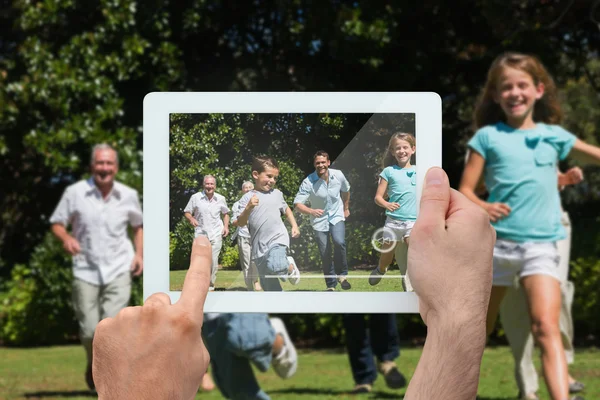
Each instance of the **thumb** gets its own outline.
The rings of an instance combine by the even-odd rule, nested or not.
[[[425,228],[428,232],[432,233],[438,230],[445,230],[447,212],[449,207],[450,193],[449,181],[447,176],[443,169],[437,167],[433,167],[427,172],[420,202],[420,209],[415,226],[417,231]]]

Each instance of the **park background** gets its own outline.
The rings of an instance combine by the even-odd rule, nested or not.
[[[600,108],[600,9],[598,1],[513,0],[441,1],[290,1],[241,2],[192,0],[172,1],[98,0],[1,0],[0,25],[4,27],[0,42],[0,335],[2,360],[10,360],[10,350],[39,348],[25,363],[43,360],[44,347],[77,343],[77,328],[70,305],[71,263],[49,231],[48,219],[66,186],[87,175],[91,145],[105,141],[117,147],[121,161],[118,179],[139,190],[142,197],[142,100],[151,91],[433,91],[440,94],[443,104],[443,166],[448,173],[453,187],[458,187],[467,139],[472,135],[470,115],[490,63],[501,51],[512,50],[535,53],[552,73],[560,90],[565,116],[564,127],[590,143],[599,144]],[[600,330],[600,174],[597,167],[585,167],[585,182],[562,192],[563,205],[572,219],[573,235],[570,279],[575,283],[574,319],[576,344],[596,361],[586,373],[591,377],[600,377],[597,352]],[[339,347],[344,339],[340,315],[282,315],[298,344],[314,349]],[[181,150],[195,156],[197,173],[187,182],[200,188],[202,174],[209,172],[224,176],[210,161],[208,149],[228,143],[233,132],[221,129],[216,128],[198,136],[198,142]],[[351,131],[332,129],[316,133],[312,145],[326,149],[333,159],[343,150]],[[420,344],[426,330],[417,316],[398,316],[401,337],[408,343]],[[19,392],[10,381],[21,372],[16,361],[1,366],[0,391]],[[312,150],[300,152],[303,164],[289,164],[287,173],[300,177],[310,171]],[[280,136],[282,157],[297,158],[298,147]],[[131,304],[141,302],[141,280],[136,281]],[[500,324],[491,344],[504,343]],[[511,357],[504,357],[506,376],[512,372]],[[82,377],[72,381],[83,388]],[[512,380],[503,375],[512,391]],[[576,164],[566,162],[563,169]]]

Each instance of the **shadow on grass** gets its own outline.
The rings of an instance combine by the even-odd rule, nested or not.
[[[44,391],[28,393],[24,393],[24,397],[30,399],[34,399],[56,397],[68,398],[75,397],[83,397],[98,398],[97,394],[92,392],[88,390],[81,390],[79,391]]]
[[[291,394],[299,396],[332,395],[350,395],[359,397],[365,399],[403,399],[404,393],[393,394],[379,391],[375,391],[363,394],[353,394],[349,391],[347,391],[306,388],[286,388],[288,389],[268,390],[269,394]]]

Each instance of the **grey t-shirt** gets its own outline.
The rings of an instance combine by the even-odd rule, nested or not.
[[[289,234],[280,216],[284,214],[288,207],[283,196],[282,192],[277,189],[273,189],[268,192],[261,192],[256,190],[252,190],[247,193],[240,199],[239,203],[240,215],[246,207],[253,195],[257,196],[259,200],[259,204],[254,208],[250,214],[247,225],[250,233],[251,241],[251,259],[253,260],[266,254],[268,250],[276,244],[280,244],[289,247],[290,243]]]

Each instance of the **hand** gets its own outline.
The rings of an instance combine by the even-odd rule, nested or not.
[[[190,222],[191,223],[193,227],[197,227],[199,226],[199,222],[194,218],[192,218]]]
[[[63,248],[72,256],[77,254],[81,251],[79,242],[76,239],[69,235],[63,242]]]
[[[229,234],[229,230],[227,226],[224,226],[223,230],[222,231],[222,236],[225,237]]]
[[[392,212],[400,208],[400,204],[398,203],[392,202],[394,203],[387,202],[386,207],[385,207],[388,211]]]
[[[321,217],[323,214],[324,210],[320,209],[310,209],[310,215],[312,215],[314,217]]]
[[[565,185],[575,185],[583,181],[584,177],[583,172],[580,167],[573,167],[566,171],[564,175],[564,183],[562,183],[563,187]]]
[[[255,193],[251,198],[249,202],[248,203],[247,208],[252,209],[259,205],[259,201],[258,197]]]
[[[296,226],[297,227],[292,227],[292,238],[298,238],[300,236],[300,232],[298,227]]]
[[[125,308],[118,313],[116,317],[103,319],[97,326],[93,343],[93,373],[95,385],[100,399],[129,399],[133,400],[150,399],[193,399],[196,395],[203,376],[209,364],[209,356],[200,334],[203,323],[203,308],[209,287],[212,253],[208,238],[200,236],[194,240],[189,268],[184,283],[180,299],[176,304],[171,304],[169,296],[163,293],[154,294],[148,298],[143,306]]]
[[[493,222],[495,222],[509,215],[511,211],[511,209],[507,204],[503,203],[486,203],[485,209],[489,215],[489,219]]]
[[[131,269],[133,276],[137,276],[136,277],[141,275],[143,270],[143,259],[142,255],[140,255],[136,254],[131,264]]]
[[[412,284],[419,299],[419,308],[423,321],[427,324],[435,320],[463,322],[473,325],[481,322],[483,329],[482,338],[485,344],[485,322],[492,281],[492,258],[495,239],[495,231],[490,224],[489,217],[481,208],[454,189],[450,189],[447,175],[441,168],[433,168],[428,172],[422,195],[419,215],[411,233],[408,255],[408,269]]]
[[[344,218],[348,218],[350,214],[350,213],[349,209],[345,209],[344,212]]]

